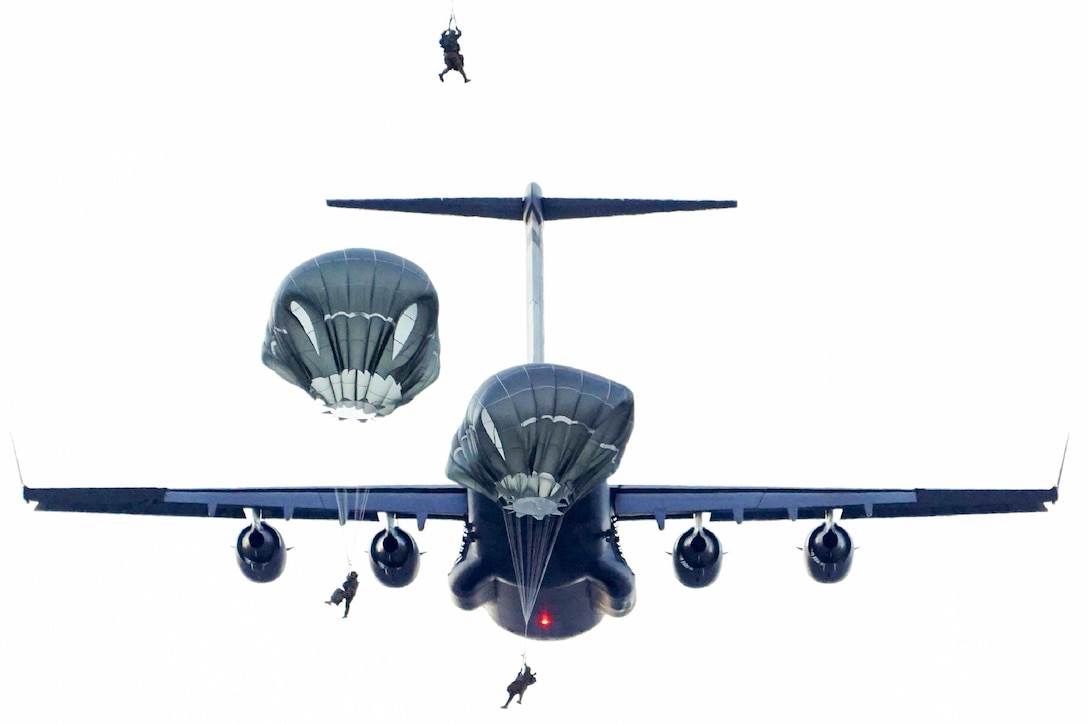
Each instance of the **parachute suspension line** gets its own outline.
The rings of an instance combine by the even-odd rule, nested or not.
[[[541,520],[529,515],[519,516],[511,510],[504,510],[504,518],[525,626],[525,631],[527,636],[529,622],[532,615],[562,521],[562,516],[546,515]]]
[[[528,617],[524,617],[525,622],[523,634],[523,647],[521,655],[521,666],[518,673],[523,672],[527,662],[527,648],[529,639],[528,637],[529,621]],[[519,595],[520,593],[520,587],[519,589]]]
[[[342,541],[344,546],[349,571],[352,567],[351,554],[351,550],[349,546],[346,532],[344,530],[350,511],[348,503],[348,495],[347,490],[335,489],[335,493]]]
[[[345,549],[345,556],[349,570],[353,568],[352,557],[357,548],[359,531],[358,527],[354,527],[349,541],[348,534],[345,530],[345,525],[348,520],[364,521],[367,502],[369,495],[369,488],[363,489],[356,488],[352,491],[345,489],[334,489],[342,537]]]
[[[354,504],[353,509],[356,520],[360,522],[364,520],[366,507],[369,496],[370,488],[362,489],[362,493],[357,487],[354,492]],[[352,528],[352,536],[351,553],[357,552],[358,547],[358,539],[362,527],[356,526]],[[349,570],[353,568],[351,561],[351,557],[349,554],[348,559]]]
[[[453,0],[451,0],[451,9],[449,21],[447,29],[452,29],[457,26],[457,23],[454,8],[454,4]]]

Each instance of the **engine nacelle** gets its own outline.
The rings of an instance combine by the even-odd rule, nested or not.
[[[245,576],[252,581],[262,583],[271,582],[280,576],[284,570],[286,559],[286,548],[280,535],[274,528],[261,520],[242,530],[238,537],[236,545],[236,557],[239,567]]]
[[[710,585],[718,576],[721,566],[721,551],[719,542],[716,536],[706,528],[700,528],[698,531],[693,527],[679,537],[674,546],[673,553],[674,568],[677,579],[687,587],[698,588]]]
[[[825,524],[817,527],[808,538],[805,550],[806,561],[810,575],[817,581],[823,583],[835,583],[843,580],[848,574],[852,561],[853,547],[851,538],[845,530],[836,524],[828,529]]]
[[[381,583],[390,587],[404,587],[411,583],[419,572],[420,553],[412,536],[395,525],[391,531],[383,530],[374,537],[371,544],[371,567],[374,574]]]

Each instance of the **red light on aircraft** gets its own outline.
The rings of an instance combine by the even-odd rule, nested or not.
[[[543,627],[548,627],[551,623],[551,619],[547,613],[543,613],[539,619],[539,624]]]

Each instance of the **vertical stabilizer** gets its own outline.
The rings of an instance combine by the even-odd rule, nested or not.
[[[523,214],[526,236],[527,309],[527,350],[529,362],[540,363],[544,362],[544,322],[543,299],[543,250],[542,246],[543,224],[543,199],[541,189],[536,183],[530,183],[526,190]]]

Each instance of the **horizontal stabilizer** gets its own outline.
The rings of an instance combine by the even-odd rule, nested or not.
[[[336,207],[448,215],[518,220],[523,219],[524,200],[519,198],[441,198],[393,199],[327,200],[328,206]]]
[[[449,215],[516,220],[525,219],[527,200],[522,198],[471,197],[467,198],[447,198],[328,200],[327,205],[334,207]],[[737,206],[737,201],[704,200],[610,199],[572,198],[554,198],[540,197],[542,221],[645,214],[664,212],[732,208]]]
[[[544,220],[570,219],[644,214],[664,212],[732,208],[737,206],[737,201],[701,200],[612,199],[550,198],[542,199]]]

